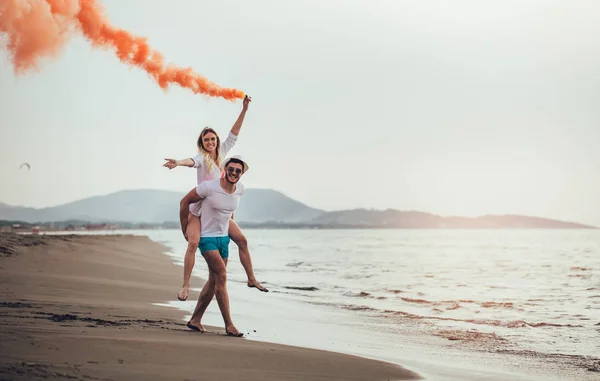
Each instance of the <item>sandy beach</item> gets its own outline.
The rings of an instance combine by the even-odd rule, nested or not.
[[[222,327],[206,327],[209,331],[203,335],[185,328],[183,312],[171,308],[152,305],[174,299],[180,282],[181,268],[173,264],[164,253],[167,248],[144,237],[124,236],[35,236],[0,234],[0,380],[62,379],[77,380],[382,380],[399,380],[420,379],[418,375],[393,364],[341,354],[227,337]]]

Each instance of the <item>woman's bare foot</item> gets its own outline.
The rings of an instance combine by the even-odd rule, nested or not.
[[[190,321],[187,322],[187,327],[191,329],[202,333],[206,332],[206,331],[202,325],[203,324],[197,323],[198,324],[193,323]]]
[[[188,298],[189,292],[189,286],[183,286],[179,293],[178,293],[177,297],[180,301],[184,301]]]
[[[263,292],[268,292],[269,290],[263,286],[256,280],[248,280],[247,285],[248,287],[253,288],[253,287]]]
[[[226,333],[229,336],[238,337],[242,337],[243,335],[243,333],[239,332],[235,326],[231,325],[232,326],[227,326],[225,327]]]

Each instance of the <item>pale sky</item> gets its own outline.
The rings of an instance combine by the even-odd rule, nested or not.
[[[418,210],[444,215],[524,214],[600,225],[600,21],[600,2],[596,0],[411,1],[391,0],[213,1],[103,0],[106,12],[114,25],[146,38],[170,62],[189,67],[223,86],[239,88],[253,97],[239,140],[231,153],[244,155],[252,168],[242,179],[247,188],[273,188],[307,205],[328,210],[359,208]],[[142,70],[121,64],[112,52],[93,49],[82,37],[75,37],[54,60],[44,60],[39,71],[15,77],[5,50],[0,50],[0,202],[36,207],[51,206],[126,189],[153,188],[186,192],[196,185],[194,169],[180,168],[170,171],[161,166],[165,157],[185,158],[196,154],[196,135],[208,124],[225,137],[241,109],[241,103],[200,96],[174,86],[165,93]],[[19,170],[20,163],[29,161],[32,171]]]

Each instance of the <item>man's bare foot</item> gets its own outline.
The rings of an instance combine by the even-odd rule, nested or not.
[[[202,325],[203,324],[194,324],[190,321],[187,322],[187,327],[191,329],[202,333],[206,332],[206,331]]]
[[[243,333],[239,332],[235,326],[231,325],[232,326],[226,326],[225,331],[226,329],[226,334],[229,336],[238,337],[242,337],[243,335]]]
[[[247,286],[251,288],[256,288],[261,291],[264,292],[268,292],[269,290],[263,286],[256,280],[250,280],[247,282]]]
[[[178,293],[177,297],[180,301],[184,301],[188,298],[189,292],[189,286],[183,286],[179,293]]]

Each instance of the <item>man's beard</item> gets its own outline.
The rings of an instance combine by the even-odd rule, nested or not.
[[[227,175],[226,174],[225,179],[228,183],[232,184],[232,185],[237,183],[239,181],[239,177],[235,178],[235,182],[234,180],[233,182],[229,180],[229,175]]]

